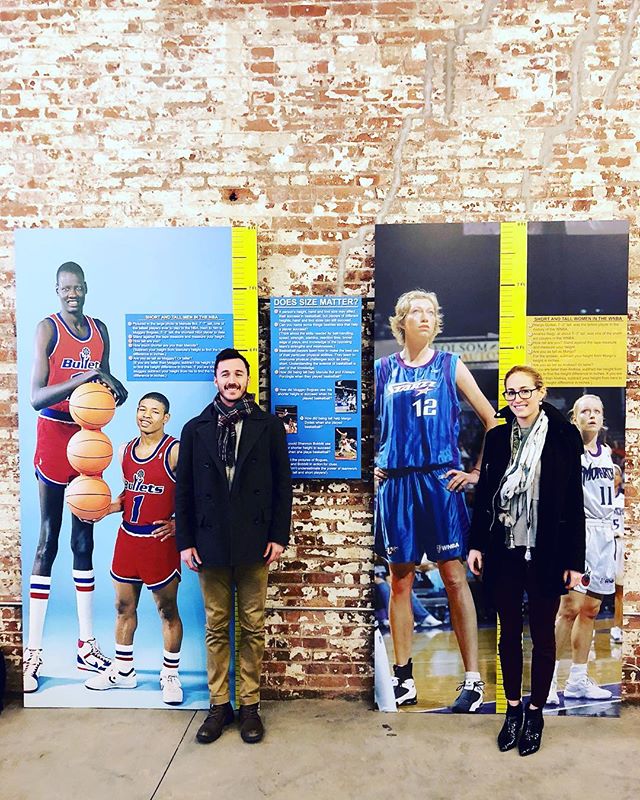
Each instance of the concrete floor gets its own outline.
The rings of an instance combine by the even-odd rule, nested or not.
[[[559,718],[547,719],[543,747],[537,755],[522,759],[514,752],[500,754],[493,742],[501,721],[492,716],[457,717],[409,713],[380,715],[359,704],[340,701],[264,703],[263,712],[268,734],[260,745],[245,746],[234,726],[227,729],[219,741],[209,746],[198,745],[193,738],[205,712],[152,710],[26,709],[11,704],[0,716],[0,800],[113,800],[152,800],[219,798],[225,800],[342,798],[456,800],[491,798],[549,800],[578,797],[582,800],[625,800],[637,797],[640,778],[640,707],[623,708],[621,719]]]

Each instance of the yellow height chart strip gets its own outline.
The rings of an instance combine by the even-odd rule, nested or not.
[[[498,397],[501,398],[504,376],[513,365],[526,363],[527,351],[526,333],[527,329],[526,310],[527,276],[527,222],[506,222],[501,224],[500,231],[499,349],[499,376]],[[506,698],[504,693],[503,676],[498,652],[496,650],[496,713],[506,713]],[[497,620],[497,640],[500,634],[499,620]]]
[[[250,365],[249,391],[257,395],[259,386],[258,363],[258,303],[257,280],[257,233],[254,228],[234,227],[232,229],[232,298],[234,347],[242,353]],[[237,594],[234,592],[235,670],[235,701],[238,706],[239,646],[240,627],[238,617]]]
[[[232,292],[234,347],[242,353],[250,364],[249,392],[258,393],[258,307],[257,278],[257,233],[255,229],[242,227],[232,227]]]

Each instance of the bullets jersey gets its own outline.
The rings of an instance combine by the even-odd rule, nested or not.
[[[379,425],[379,448],[376,464],[383,469],[428,469],[441,465],[450,465],[457,468],[461,465],[458,443],[460,408],[456,389],[455,378],[458,356],[444,351],[435,351],[428,364],[417,367],[406,365],[398,353],[375,361],[375,403],[376,419]]]
[[[122,465],[124,484],[124,499],[122,528],[130,534],[142,536],[151,534],[155,527],[154,522],[171,518],[174,514],[175,476],[169,465],[169,455],[172,448],[176,445],[178,440],[165,434],[153,453],[145,459],[136,456],[136,447],[139,442],[139,438],[127,443],[123,454]]]
[[[614,470],[610,447],[599,443],[594,454],[586,449],[581,456],[582,470],[582,479],[585,515],[586,519],[612,520],[614,512]]]
[[[57,313],[46,317],[52,323],[55,333],[53,347],[48,359],[49,367],[48,386],[61,383],[77,375],[92,369],[99,368],[104,354],[104,341],[94,319],[88,316],[84,316],[89,328],[89,333],[84,339],[76,336],[66,324],[61,314]],[[65,421],[71,420],[68,412],[69,404],[67,398],[41,411],[41,415]]]

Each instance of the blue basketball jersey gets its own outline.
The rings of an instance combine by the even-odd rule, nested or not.
[[[379,431],[377,466],[383,469],[427,469],[441,465],[462,466],[458,445],[460,407],[455,382],[458,355],[436,350],[428,364],[417,367],[406,365],[398,353],[375,361],[375,410]]]

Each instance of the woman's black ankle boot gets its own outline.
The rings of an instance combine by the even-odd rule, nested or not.
[[[523,707],[521,702],[516,707],[508,704],[504,723],[498,735],[497,739],[498,747],[501,752],[506,752],[512,749],[517,745],[523,721]]]
[[[524,723],[519,741],[519,752],[521,756],[529,755],[538,751],[541,745],[542,733],[544,725],[542,708],[532,709],[528,704],[525,710]]]

